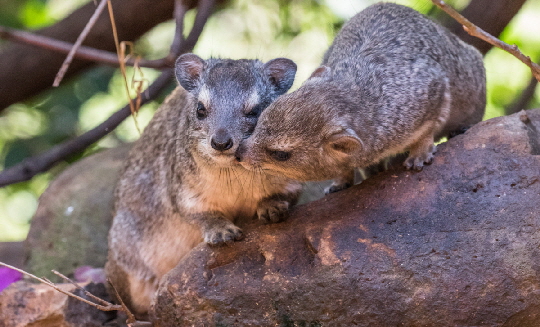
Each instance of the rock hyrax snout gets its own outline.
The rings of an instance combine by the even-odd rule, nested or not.
[[[463,42],[444,28],[410,8],[392,3],[378,3],[359,13],[346,23],[325,55],[322,64],[298,90],[280,97],[263,112],[251,137],[244,141],[237,153],[237,159],[248,169],[262,169],[268,173],[303,181],[335,179],[328,192],[338,191],[353,184],[354,167],[363,168],[399,153],[409,151],[409,155],[404,164],[409,169],[421,170],[424,164],[431,162],[435,149],[434,141],[475,124],[482,119],[485,107],[485,74],[481,54],[473,47]]]
[[[246,170],[236,162],[234,155],[241,141],[252,132],[262,111],[278,96],[286,92],[293,82],[297,66],[290,59],[278,58],[265,63],[255,60],[202,59],[192,53],[180,56],[176,65],[176,76],[182,88],[177,88],[159,109],[130,153],[116,191],[114,218],[109,237],[109,256],[106,268],[108,277],[119,292],[124,302],[140,317],[146,316],[158,285],[164,275],[178,264],[189,251],[203,240],[210,244],[220,244],[242,238],[242,230],[233,222],[257,217],[266,222],[276,222],[285,218],[289,207],[294,204],[301,188],[300,184],[283,177],[267,175],[262,170]]]

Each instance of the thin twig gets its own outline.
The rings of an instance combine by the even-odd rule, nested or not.
[[[128,317],[128,321],[127,319],[128,326],[139,327],[152,325],[152,323],[144,321],[138,321],[119,297],[121,305],[115,305],[96,296],[89,292],[66,276],[54,270],[52,272],[66,280],[80,290],[86,295],[102,304],[95,303],[73,293],[63,290],[46,278],[40,278],[23,270],[4,263],[0,261],[0,266],[4,266],[19,272],[44,284],[52,288],[61,293],[90,305],[102,311],[117,311],[124,312]]]
[[[75,138],[61,144],[57,145],[45,153],[29,158],[18,164],[1,172],[0,173],[0,187],[19,182],[28,180],[39,173],[47,171],[56,164],[85,149],[112,131],[126,118],[130,116],[131,111],[129,105],[127,105],[115,113],[105,121],[93,129]],[[169,83],[173,75],[172,69],[167,69],[152,83],[142,95],[141,101],[141,105],[146,103],[157,96]]]
[[[114,285],[110,280],[107,280],[110,286],[111,286],[115,293],[117,299],[122,307],[125,308],[125,313],[126,313],[128,317],[127,322],[129,324],[136,322],[136,320],[134,316],[127,307],[121,297],[118,291]]]
[[[53,273],[67,281],[83,292],[85,295],[97,301],[103,305],[109,305],[110,303],[94,295],[69,278],[61,273],[55,270],[52,270]]]
[[[540,66],[532,61],[529,57],[523,54],[516,45],[510,45],[491,35],[472,23],[456,11],[441,0],[432,0],[432,2],[444,11],[461,24],[462,24],[465,31],[471,35],[479,38],[511,54],[528,66],[531,70],[534,77],[540,82]]]
[[[77,50],[85,39],[101,14],[109,0],[101,0],[94,13],[91,17],[83,30],[77,39],[57,74],[53,84],[54,87],[58,87],[66,72],[70,65]]]
[[[122,306],[114,304],[107,302],[109,304],[105,306],[97,304],[74,294],[61,289],[53,283],[46,279],[38,277],[23,270],[4,263],[0,261],[0,266],[4,266],[19,272],[25,275],[41,282],[42,283],[47,285],[61,293],[71,297],[75,298],[96,308],[102,311],[121,311],[123,310]]]
[[[0,26],[0,38],[26,44],[61,53],[69,53],[74,46],[72,43],[67,42],[29,32],[4,27]],[[75,51],[75,57],[79,59],[83,59],[91,61],[99,62],[111,65],[118,66],[118,59],[117,54],[107,51],[82,45]],[[159,69],[171,68],[174,62],[167,57],[159,59],[151,60],[139,59],[137,63],[140,67]],[[131,58],[125,61],[125,65],[133,67],[136,63],[136,59]]]

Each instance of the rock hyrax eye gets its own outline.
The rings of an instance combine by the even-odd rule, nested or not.
[[[205,119],[207,116],[207,111],[204,105],[200,102],[198,102],[196,114],[197,114],[197,118],[200,120]]]
[[[291,156],[291,154],[290,152],[280,151],[269,151],[271,157],[279,161],[284,161],[288,160]]]

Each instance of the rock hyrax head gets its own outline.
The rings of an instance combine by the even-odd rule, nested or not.
[[[237,159],[245,169],[255,170],[259,169],[270,174],[284,176],[301,181],[320,180],[331,179],[339,175],[346,169],[351,169],[346,167],[356,153],[361,150],[362,143],[354,131],[348,127],[341,114],[339,109],[333,107],[333,103],[328,101],[328,94],[331,81],[329,67],[320,67],[313,74],[297,91],[281,96],[262,113],[259,122],[251,136],[243,142],[237,152]]]
[[[202,59],[194,54],[184,54],[177,59],[176,66],[176,76],[180,85],[192,95],[192,107],[188,112],[188,118],[193,142],[200,157],[213,164],[222,165],[229,165],[234,162],[234,154],[241,141],[251,134],[262,111],[278,96],[286,92],[292,85],[296,71],[296,64],[287,58],[278,58],[265,63],[256,60]]]

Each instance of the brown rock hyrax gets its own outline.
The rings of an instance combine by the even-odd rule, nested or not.
[[[344,25],[325,55],[322,64],[298,90],[280,97],[264,111],[251,137],[245,140],[237,152],[237,159],[248,169],[262,169],[268,173],[287,177],[301,181],[334,179],[334,183],[326,192],[335,192],[353,184],[354,167],[364,168],[385,158],[409,150],[409,155],[403,164],[410,169],[421,170],[424,164],[431,162],[435,148],[434,141],[482,120],[485,107],[485,73],[480,53],[434,22],[410,8],[390,3],[378,3],[359,13]]]
[[[114,219],[109,236],[109,254],[106,269],[108,277],[119,291],[122,298],[139,317],[144,317],[148,311],[156,289],[163,275],[176,266],[191,249],[203,240],[210,244],[218,244],[240,239],[243,232],[233,222],[238,219],[250,219],[256,216],[266,222],[277,222],[285,217],[290,206],[294,204],[302,185],[287,178],[264,174],[261,170],[246,170],[236,163],[234,154],[240,142],[252,132],[260,114],[275,98],[289,89],[293,82],[297,67],[290,59],[280,58],[264,63],[257,60],[233,60],[211,59],[205,61],[192,53],[180,56],[176,64],[176,77],[183,88],[177,88],[159,109],[130,153],[116,191]]]

